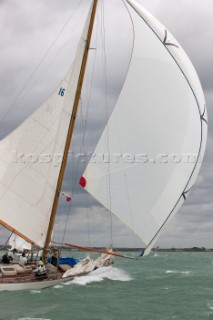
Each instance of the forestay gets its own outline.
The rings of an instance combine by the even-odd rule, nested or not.
[[[67,133],[70,121],[77,84],[81,67],[92,9],[91,6],[81,39],[77,50],[76,57],[72,66],[64,79],[60,84],[55,91],[39,109],[31,115],[28,119],[9,135],[0,142],[0,223],[9,229],[40,246],[43,247],[49,222],[58,177],[65,145]]]
[[[86,181],[85,189],[136,233],[143,241],[147,247],[146,254],[151,249],[160,231],[170,216],[176,212],[183,202],[197,176],[203,156],[206,142],[207,126],[204,96],[195,70],[182,48],[164,26],[133,0],[128,0],[128,8],[130,12],[134,28],[134,46],[130,64],[126,79],[114,110],[98,143],[84,174]],[[110,162],[106,160],[110,154]],[[105,154],[105,161],[102,160]]]

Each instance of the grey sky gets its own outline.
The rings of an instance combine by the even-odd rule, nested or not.
[[[26,86],[24,94],[11,110],[4,122],[0,124],[0,136],[2,137],[9,132],[38,106],[51,93],[66,72],[74,57],[74,48],[76,47],[88,1],[82,1],[83,10],[78,7],[81,1],[59,0],[32,0],[12,1],[0,0],[0,63],[1,67],[0,78],[0,121],[13,102],[56,37],[68,19],[71,18],[32,78]],[[213,136],[213,107],[213,75],[212,70],[213,44],[213,4],[211,0],[138,0],[141,4],[160,20],[171,32],[180,43],[189,56],[197,71],[203,87],[208,110],[209,126],[209,134],[205,158],[196,185],[182,208],[164,230],[157,244],[166,247],[206,246],[213,247],[213,202],[212,198],[213,190],[212,150]],[[107,43],[112,45],[113,60],[108,62],[108,76],[109,108],[113,107],[119,93],[126,70],[125,66],[130,54],[131,46],[125,46],[126,40],[131,44],[131,23],[121,17],[129,18],[120,0],[109,1],[105,2],[106,16],[106,25],[110,28],[106,35]],[[69,233],[67,240],[88,245],[88,228],[90,244],[104,244],[97,240],[102,232],[102,237],[109,237],[104,231],[103,225],[110,224],[110,218],[107,212],[94,201],[77,189],[77,193],[73,203],[73,208],[68,229]],[[95,119],[104,113],[104,108],[90,118],[92,125],[87,129],[91,134],[86,143],[89,150],[94,146],[105,120],[96,124]],[[115,236],[115,244],[133,245],[138,243],[136,239],[132,240],[132,234],[116,221],[113,231],[118,230],[119,236]],[[103,84],[103,71],[94,78],[94,86],[98,93],[91,92],[91,101],[94,107],[102,104]],[[73,148],[78,152],[78,140],[80,133],[80,120],[77,124]],[[66,220],[65,214],[67,209],[67,205],[62,198],[59,211],[62,220]],[[67,173],[63,190],[70,192],[73,183],[71,179]],[[85,92],[82,101],[86,102],[88,94],[88,89],[85,85]],[[102,57],[100,52],[97,56],[100,66]],[[61,229],[61,222],[57,221],[56,228]],[[96,54],[92,51],[90,58],[91,62]],[[72,17],[74,9],[78,11]],[[115,36],[119,37],[119,46]],[[90,209],[85,209],[88,202]],[[116,22],[116,30],[112,25]],[[101,42],[99,34],[97,42]],[[82,219],[87,222],[82,225]],[[92,42],[95,46],[95,38]],[[107,51],[111,50],[107,45]],[[79,172],[83,170],[83,164]],[[105,222],[101,223],[103,217]]]

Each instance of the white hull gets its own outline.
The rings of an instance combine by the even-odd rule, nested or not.
[[[31,273],[26,273],[22,274],[22,272],[25,268],[25,272],[27,272],[26,266],[23,268],[16,263],[6,264],[0,264],[0,268],[2,275],[0,278],[0,291],[8,291],[31,290],[38,290],[46,288],[72,280],[75,277],[79,277],[88,274],[97,268],[102,268],[100,267],[111,265],[113,262],[112,256],[109,251],[109,253],[101,255],[98,259],[94,261],[88,257],[82,260],[73,267],[69,269],[64,273],[60,271],[58,274],[58,279],[53,279],[53,275],[51,272],[49,276],[52,278],[48,279],[40,280],[35,278],[35,274]],[[30,264],[29,266],[32,270]],[[14,273],[18,272],[19,274]],[[52,266],[54,269],[56,268]]]
[[[69,277],[71,278],[62,279],[50,280],[45,280],[33,282],[17,283],[0,283],[0,291],[10,291],[29,290],[38,290],[46,288],[57,285],[58,284],[71,280],[73,278]]]

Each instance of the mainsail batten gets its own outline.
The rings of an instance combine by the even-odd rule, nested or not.
[[[4,226],[12,226],[17,234],[24,237],[39,246],[43,247],[45,240],[50,218],[51,211],[61,164],[61,160],[63,156],[66,138],[70,122],[74,100],[84,52],[86,44],[86,40],[92,9],[91,5],[82,35],[79,44],[74,62],[72,66],[64,79],[48,100],[23,123],[8,136],[3,139],[0,143],[0,219]]]
[[[133,0],[127,0],[131,7],[129,8],[134,25],[135,37],[133,53],[127,77],[115,108],[93,154],[91,163],[87,166],[84,176],[87,182],[85,189],[136,233],[148,247],[147,253],[155,241],[162,227],[171,215],[175,214],[183,202],[182,194],[189,189],[197,176],[205,148],[207,127],[202,125],[201,114],[206,106],[202,90],[197,76],[191,63],[181,47],[166,29]],[[95,157],[100,154],[110,153],[110,163],[106,165],[98,160],[94,163]]]

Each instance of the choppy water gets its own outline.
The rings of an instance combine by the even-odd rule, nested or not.
[[[213,254],[209,253],[158,253],[142,258],[138,261],[116,259],[114,268],[105,268],[95,271],[89,275],[70,281],[65,284],[39,291],[0,292],[0,320],[7,320],[85,320],[127,320],[194,320],[213,319]]]

